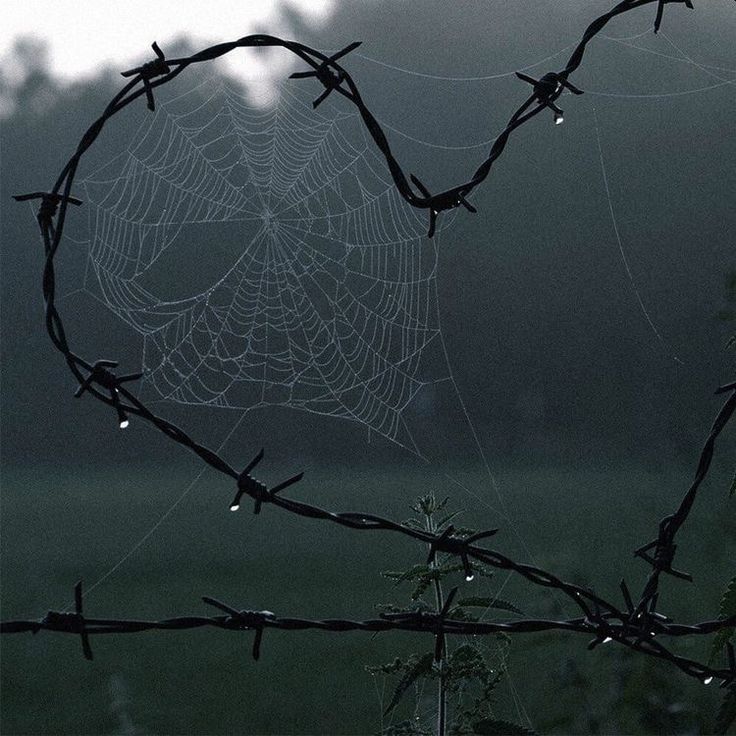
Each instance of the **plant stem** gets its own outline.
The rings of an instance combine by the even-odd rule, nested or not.
[[[446,726],[446,703],[445,670],[444,666],[446,653],[444,647],[438,665],[440,669],[440,673],[438,685],[438,704],[437,727],[437,736],[445,736]],[[438,615],[444,606],[444,596],[440,579],[437,577],[434,581],[434,587],[436,607]],[[427,514],[426,519],[426,528],[430,533],[435,534],[437,530],[436,526],[431,516]],[[434,568],[439,566],[439,562],[435,559],[430,565]]]

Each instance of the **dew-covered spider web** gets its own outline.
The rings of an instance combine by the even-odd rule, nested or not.
[[[274,105],[256,105],[220,77],[159,107],[125,151],[83,181],[89,209],[89,275],[104,303],[143,337],[144,389],[163,399],[188,404],[245,409],[277,405],[355,421],[404,446],[415,447],[402,415],[424,385],[448,377],[440,337],[436,291],[437,243],[426,238],[426,218],[403,202],[355,113],[324,106],[316,110],[288,84],[281,85]]]

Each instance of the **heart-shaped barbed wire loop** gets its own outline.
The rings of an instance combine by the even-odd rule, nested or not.
[[[481,531],[468,538],[450,527],[435,534],[368,513],[337,513],[282,496],[279,492],[302,479],[301,473],[270,488],[251,474],[263,457],[263,450],[239,473],[220,456],[150,409],[125,387],[143,376],[139,371],[118,376],[114,359],[85,360],[71,350],[56,302],[54,260],[60,244],[69,205],[83,204],[71,193],[80,161],[112,117],[143,95],[150,110],[155,110],[155,88],[172,80],[191,65],[212,61],[238,48],[280,47],[299,57],[311,70],[293,73],[292,78],[316,80],[324,89],[313,103],[315,108],[333,91],[356,107],[370,136],[384,158],[397,191],[410,206],[429,211],[429,238],[433,235],[440,212],[459,207],[475,212],[467,198],[489,175],[494,162],[501,156],[513,132],[545,110],[553,110],[555,124],[563,122],[563,112],[556,102],[563,92],[583,93],[568,80],[581,64],[588,44],[614,17],[656,2],[655,32],[660,27],[666,3],[693,7],[691,0],[624,0],[590,23],[562,70],[548,73],[537,80],[520,73],[519,78],[532,86],[532,93],[516,111],[468,181],[432,195],[416,175],[407,176],[394,156],[385,133],[361,97],[356,83],[339,61],[360,45],[357,41],[330,56],[297,42],[262,34],[249,35],[232,42],[218,44],[184,58],[168,59],[154,42],[155,59],[121,74],[129,80],[85,133],[51,190],[15,196],[18,201],[40,199],[37,217],[44,245],[43,291],[47,332],[77,381],[76,396],[88,394],[113,408],[120,428],[128,427],[131,416],[148,422],[236,483],[236,494],[229,508],[237,510],[244,495],[253,499],[256,514],[265,502],[302,517],[332,522],[351,529],[396,532],[428,546],[431,561],[440,552],[459,558],[468,579],[472,578],[471,560],[502,570],[515,572],[534,585],[560,591],[578,606],[582,616],[568,620],[522,619],[509,622],[480,622],[452,619],[451,597],[434,615],[420,612],[385,614],[379,619],[361,621],[281,618],[270,612],[233,608],[207,596],[203,600],[226,614],[213,617],[191,616],[155,621],[89,618],[82,614],[82,582],[75,586],[75,612],[50,612],[41,620],[2,621],[0,633],[52,631],[80,635],[85,658],[92,659],[89,636],[99,633],[132,633],[149,630],[178,630],[210,626],[231,630],[255,630],[253,656],[258,658],[264,629],[290,630],[316,629],[336,632],[400,630],[429,633],[435,638],[435,656],[441,658],[446,635],[477,635],[499,633],[529,633],[551,630],[575,632],[593,636],[588,648],[611,641],[669,663],[707,684],[716,679],[724,686],[736,683],[736,658],[732,645],[727,645],[728,667],[717,668],[675,654],[654,636],[683,637],[713,633],[736,625],[736,616],[689,625],[675,623],[657,609],[661,574],[690,579],[689,575],[673,568],[675,537],[691,511],[698,490],[710,468],[716,440],[736,410],[736,383],[724,385],[717,392],[730,394],[718,414],[701,452],[694,478],[677,510],[663,519],[656,538],[635,552],[653,568],[637,602],[622,579],[623,605],[606,600],[589,589],[565,581],[548,571],[514,560],[477,544],[498,530]]]

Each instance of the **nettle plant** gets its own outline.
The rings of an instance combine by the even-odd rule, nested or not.
[[[493,692],[506,673],[511,640],[508,634],[499,632],[488,638],[471,638],[453,647],[442,638],[437,638],[433,649],[379,665],[370,665],[365,668],[374,676],[384,676],[389,682],[393,691],[383,711],[384,718],[393,714],[401,702],[414,697],[411,718],[381,728],[386,736],[433,734],[445,731],[452,735],[493,733],[516,734],[532,733],[523,726],[496,719],[493,706]],[[494,595],[468,594],[460,586],[475,579],[494,578],[495,572],[490,566],[476,561],[457,559],[454,555],[438,552],[430,546],[426,560],[401,571],[384,571],[383,576],[410,590],[409,601],[404,604],[381,604],[379,609],[384,617],[429,614],[460,621],[477,622],[491,609],[524,615],[517,606]],[[454,526],[451,522],[462,513],[447,511],[449,496],[440,501],[431,493],[418,499],[411,508],[415,515],[404,521],[404,525],[435,535],[445,535],[466,540],[478,536],[478,530]]]

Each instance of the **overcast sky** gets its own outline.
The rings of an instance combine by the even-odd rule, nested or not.
[[[13,62],[13,46],[18,39],[32,37],[47,43],[50,68],[62,79],[69,80],[99,71],[100,66],[112,65],[122,68],[146,56],[154,39],[164,50],[172,40],[187,36],[197,44],[215,42],[266,29],[271,31],[283,26],[283,9],[296,10],[308,22],[318,22],[326,17],[334,4],[334,0],[258,0],[254,2],[238,2],[231,0],[213,0],[204,4],[199,0],[179,0],[175,2],[153,3],[148,0],[127,0],[123,3],[82,1],[72,3],[43,0],[12,0],[3,3],[3,17],[0,26],[0,68],[11,83],[20,70]]]

